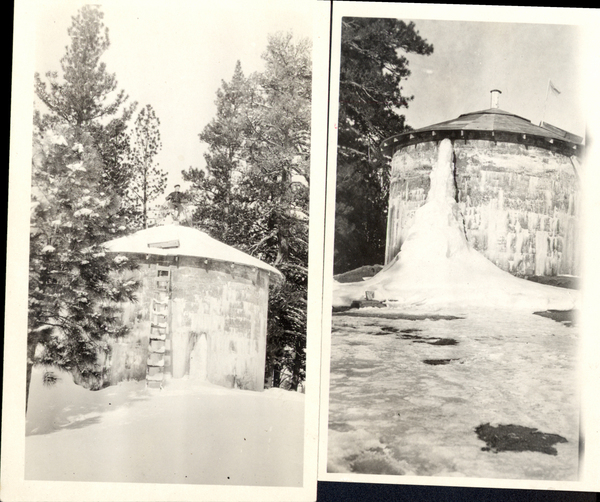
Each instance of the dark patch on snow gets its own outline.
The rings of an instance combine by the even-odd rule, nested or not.
[[[346,310],[334,310],[332,315],[341,315],[353,317],[365,317],[385,319],[396,320],[409,320],[413,321],[428,320],[438,321],[439,320],[455,320],[464,319],[464,317],[450,315],[430,314],[408,314],[400,312],[395,312],[391,309],[384,309],[384,311],[362,311],[358,309],[351,309],[347,308]],[[345,307],[336,307],[336,309],[342,309]]]
[[[430,365],[446,365],[455,360],[457,359],[427,359],[422,361],[424,362],[423,363]]]
[[[401,333],[408,333],[421,332],[422,330],[423,329],[415,328],[410,328],[406,329],[400,330]]]
[[[449,338],[427,337],[418,335],[402,334],[404,335],[397,336],[397,338],[406,340],[410,340],[414,343],[425,343],[430,345],[443,346],[451,346],[459,344],[455,339]]]
[[[382,326],[379,331],[369,333],[372,335],[380,336],[383,335],[390,335],[394,333],[398,332],[398,328],[393,327],[389,326]],[[371,326],[375,326],[377,325],[373,325]]]
[[[446,346],[450,346],[457,345],[458,343],[455,339],[447,338],[442,338],[434,342],[425,342],[431,344],[429,345]]]
[[[393,464],[392,460],[383,447],[374,447],[363,451],[359,454],[353,454],[343,458],[349,462],[351,471],[355,473],[368,474],[377,474],[400,475],[406,474],[400,469]]]
[[[347,423],[343,422],[332,422],[328,425],[329,430],[334,430],[340,432],[348,432],[354,430],[354,427],[353,427]]]
[[[352,309],[363,308],[373,307],[378,308],[387,308],[386,304],[380,301],[374,300],[359,300],[357,301],[353,301],[350,306]]]
[[[536,429],[517,425],[498,425],[496,428],[488,423],[478,426],[475,430],[477,437],[486,443],[488,447],[482,447],[482,451],[492,451],[494,454],[502,451],[530,451],[543,453],[556,456],[558,451],[552,446],[557,443],[564,443],[569,442],[563,437],[556,434],[542,433]]]
[[[534,312],[535,315],[537,315],[548,318],[561,323],[568,327],[573,327],[576,322],[576,318],[578,314],[577,310],[550,310]]]
[[[570,289],[579,289],[579,278],[570,276],[528,276],[527,280],[538,283],[552,286]]]

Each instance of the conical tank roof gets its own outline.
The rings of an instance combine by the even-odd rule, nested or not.
[[[163,256],[183,256],[201,258],[250,266],[265,270],[281,279],[283,275],[275,268],[252,256],[212,238],[205,233],[194,228],[178,225],[164,225],[141,230],[132,234],[106,242],[103,246],[108,252],[121,253],[130,253]]]
[[[527,119],[498,108],[490,108],[485,110],[462,114],[457,118],[403,133],[388,138],[382,142],[382,149],[389,153],[399,147],[426,141],[437,141],[447,137],[451,139],[484,139],[529,144],[542,147],[551,150],[556,150],[568,155],[579,155],[582,150],[582,139],[576,136],[551,125],[537,126]]]

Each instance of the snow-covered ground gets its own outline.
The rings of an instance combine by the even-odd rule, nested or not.
[[[431,173],[431,186],[426,203],[415,212],[414,222],[397,257],[372,278],[356,283],[333,283],[333,306],[347,306],[371,292],[388,307],[354,311],[371,317],[334,316],[332,324],[328,448],[328,471],[399,475],[460,476],[517,479],[577,480],[579,461],[579,414],[577,370],[578,329],[535,315],[534,311],[577,309],[579,292],[521,280],[501,270],[468,244],[455,194],[451,141],[440,142],[438,160]],[[557,455],[529,451],[493,453],[475,433],[476,427],[484,424],[524,426],[567,439],[556,446]],[[418,319],[418,315],[453,316],[453,318]]]
[[[454,320],[411,320],[334,315],[332,332],[328,448],[328,472],[435,476],[459,476],[516,479],[577,480],[579,459],[579,414],[577,368],[577,329],[537,315],[500,309],[461,309]],[[487,445],[476,436],[475,428],[484,423],[526,426],[564,437],[568,442],[555,445],[557,456],[536,452],[499,452],[481,451]],[[453,339],[456,345],[430,345],[438,339]],[[429,365],[423,360],[450,360],[447,364]],[[373,316],[382,315],[382,309],[373,309]]]
[[[169,380],[162,390],[147,390],[144,382],[126,382],[95,392],[89,391],[74,384],[69,374],[62,374],[59,384],[49,388],[42,385],[42,369],[34,369],[30,393],[26,426],[25,465],[25,480],[175,483],[268,486],[301,486],[303,477],[304,395],[277,389],[255,392],[224,388],[191,380]]]

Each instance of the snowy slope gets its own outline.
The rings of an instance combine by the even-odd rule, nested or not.
[[[416,211],[414,222],[400,252],[393,261],[374,277],[361,282],[344,284],[334,282],[333,306],[349,305],[353,300],[365,299],[365,291],[375,291],[375,299],[387,301],[389,306],[402,307],[436,306],[443,307],[468,305],[475,306],[507,307],[531,310],[555,309],[566,310],[575,308],[577,300],[577,292],[538,284],[517,278],[501,270],[479,253],[470,247],[466,239],[459,210],[454,198],[455,190],[452,169],[452,143],[446,139],[440,143],[438,161],[431,174],[431,186],[426,203]]]
[[[268,486],[301,486],[303,471],[303,433],[304,395],[277,389],[255,392],[224,388],[191,380],[170,380],[162,391],[148,391],[143,382],[127,382],[95,392],[88,391],[73,384],[68,375],[63,375],[62,381],[56,388],[46,389],[41,384],[41,369],[33,375],[27,424],[25,478],[34,480],[175,483]]]

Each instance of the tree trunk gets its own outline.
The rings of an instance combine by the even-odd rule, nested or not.
[[[290,390],[297,391],[300,383],[301,377],[301,373],[303,365],[303,360],[301,356],[299,351],[302,349],[297,342],[295,348],[294,360],[292,368],[292,372],[291,385]]]
[[[276,388],[279,388],[281,383],[281,376],[279,368],[274,367],[273,370],[273,375],[272,386]]]
[[[26,388],[26,413],[27,413],[29,393],[32,371],[34,364],[33,362],[37,345],[37,342],[33,343],[29,343],[27,349],[27,365]]]

